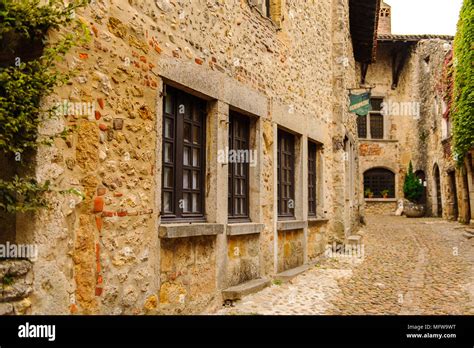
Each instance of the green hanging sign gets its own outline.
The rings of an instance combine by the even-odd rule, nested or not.
[[[352,94],[351,92],[349,96],[350,100],[349,111],[356,114],[360,116],[364,116],[367,115],[370,110],[370,99],[371,93],[369,92],[363,92],[365,93],[357,94]]]

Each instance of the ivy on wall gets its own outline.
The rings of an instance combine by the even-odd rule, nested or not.
[[[0,71],[0,155],[16,164],[16,171],[27,172],[28,163],[22,160],[25,154],[34,152],[40,144],[52,144],[54,138],[65,135],[67,131],[48,137],[39,137],[38,129],[42,122],[57,116],[55,107],[45,108],[42,104],[43,98],[48,95],[57,87],[67,82],[73,72],[60,73],[57,65],[69,49],[79,42],[89,39],[89,33],[84,24],[74,18],[76,9],[87,4],[90,0],[78,0],[65,5],[59,0],[51,0],[46,3],[39,0],[0,0],[0,36],[2,61]],[[6,180],[0,180],[0,208],[9,212],[34,210],[48,205],[43,193],[50,191],[49,181],[40,185],[34,178],[27,175],[15,176]],[[53,42],[48,36],[49,30],[68,28],[67,32]],[[21,57],[20,51],[25,52],[25,44],[35,48],[40,47],[40,52],[33,56]]]
[[[474,146],[474,51],[473,47],[474,37],[474,0],[464,0],[459,19],[454,44],[454,106],[451,113],[453,117],[453,123],[454,153],[456,154],[458,163],[462,164],[467,151]]]

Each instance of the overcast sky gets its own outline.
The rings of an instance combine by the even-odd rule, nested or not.
[[[392,34],[441,34],[454,35],[456,31],[456,26],[462,2],[462,0],[384,0],[392,9]]]

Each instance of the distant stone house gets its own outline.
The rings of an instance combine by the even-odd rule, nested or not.
[[[403,198],[403,184],[409,162],[412,161],[415,173],[426,187],[423,199],[427,206],[427,214],[467,222],[473,218],[474,191],[469,188],[468,182],[473,180],[472,156],[466,160],[466,170],[461,171],[457,169],[451,151],[451,130],[449,117],[446,117],[446,107],[441,88],[444,64],[452,49],[453,37],[444,35],[395,35],[391,33],[391,7],[382,1],[378,29],[376,62],[366,66],[363,80],[370,85],[374,85],[371,102],[372,110],[367,117],[358,117],[358,130],[361,176],[360,184],[364,191],[368,189],[373,193],[372,197],[365,196],[365,213],[380,213],[389,214],[395,211],[399,199]],[[382,197],[383,190],[388,190],[388,196]]]
[[[89,313],[115,314],[196,313],[221,304],[234,286],[263,287],[275,275],[315,261],[331,242],[343,243],[359,227],[362,205],[356,117],[348,111],[348,89],[360,85],[360,65],[373,62],[379,5],[378,0],[312,1],[122,1],[95,1],[76,15],[91,28],[92,42],[68,53],[66,65],[79,71],[71,83],[59,89],[53,100],[96,104],[93,118],[67,117],[52,121],[51,128],[73,123],[79,127],[66,141],[58,140],[53,147],[40,148],[37,158],[37,177],[64,188],[74,187],[85,194],[83,202],[72,195],[52,197],[54,209],[27,216],[18,214],[10,227],[17,243],[34,243],[40,251],[31,271],[35,278],[28,296],[30,314]]]

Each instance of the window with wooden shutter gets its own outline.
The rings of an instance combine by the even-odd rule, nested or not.
[[[204,180],[205,158],[205,101],[166,85],[163,103],[163,158],[162,193],[162,219],[202,219],[204,215]]]
[[[294,135],[278,129],[277,160],[277,172],[278,176],[277,180],[278,192],[278,217],[294,217],[294,179],[295,171],[294,167],[295,163],[295,144]]]
[[[360,138],[367,138],[367,115],[362,115],[364,116],[356,116],[357,118],[358,136]]]
[[[312,142],[308,142],[308,216],[316,216],[317,212],[316,207],[317,209],[317,148],[317,144]]]
[[[249,161],[250,157],[249,148],[250,122],[249,118],[232,111],[230,112],[229,135],[229,152],[231,159],[228,164],[228,211],[229,219],[239,219],[248,220],[249,216]]]
[[[370,122],[370,131],[372,139],[384,139],[384,117],[382,113],[382,108],[383,98],[371,98],[370,102],[371,104],[371,110],[369,114]]]

